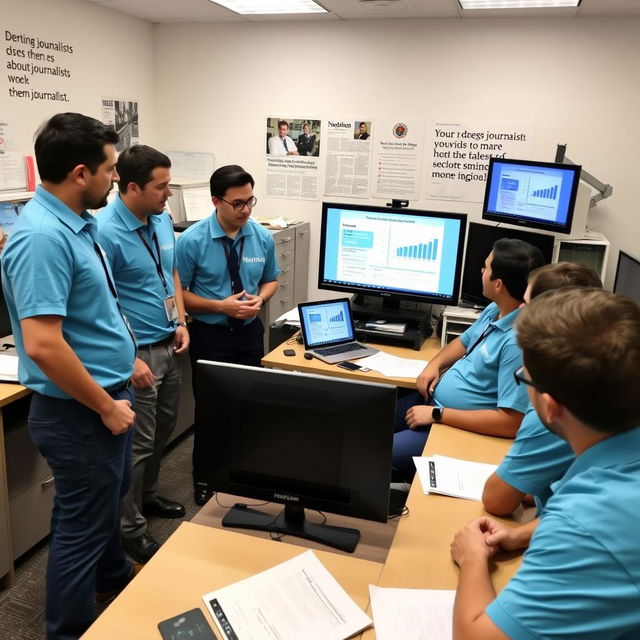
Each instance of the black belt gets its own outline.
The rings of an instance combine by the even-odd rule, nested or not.
[[[152,347],[160,347],[167,346],[172,344],[175,338],[175,333],[172,333],[163,339],[153,343],[142,345],[141,348]]]
[[[131,379],[129,379],[122,383],[106,389],[105,390],[108,394],[113,395],[120,393],[128,389],[131,383]]]

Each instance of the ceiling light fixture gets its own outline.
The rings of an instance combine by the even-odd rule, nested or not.
[[[461,6],[463,10],[489,9],[518,9],[545,8],[578,7],[582,0],[459,0]]]
[[[325,13],[328,11],[313,0],[209,0],[212,2],[239,14],[248,15],[287,14],[318,13]]]

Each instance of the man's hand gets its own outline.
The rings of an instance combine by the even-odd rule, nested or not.
[[[438,367],[429,363],[418,377],[416,382],[417,386],[417,389],[421,395],[427,399],[432,395],[439,380],[440,376],[440,372]]]
[[[105,426],[111,431],[113,435],[120,435],[126,432],[133,424],[135,420],[135,414],[131,408],[131,402],[128,400],[114,400],[113,404],[110,409],[100,415]]]
[[[262,299],[258,296],[247,294],[246,290],[226,298],[220,301],[223,313],[228,316],[233,318],[245,320],[255,317],[261,309]]]
[[[247,314],[243,317],[247,318],[254,317],[258,315],[262,307],[263,302],[263,298],[258,295],[245,294],[245,300],[242,301],[245,308],[244,311]]]
[[[526,548],[537,523],[537,519],[520,527],[508,527],[488,517],[480,518],[481,525],[485,533],[485,538],[486,544],[497,551],[501,549],[505,551],[513,551]]]
[[[428,426],[433,423],[432,414],[433,407],[429,405],[415,405],[407,410],[405,417],[406,424],[412,430],[418,428],[416,427]]]
[[[155,383],[155,377],[147,364],[139,358],[136,358],[134,362],[134,372],[132,378],[132,383],[133,387],[138,389],[152,387]]]
[[[501,526],[488,518],[484,517],[471,521],[456,534],[451,545],[451,554],[455,562],[460,566],[468,562],[487,562],[497,552],[497,547],[487,543],[488,528],[492,524]]]
[[[173,348],[176,354],[180,354],[186,352],[189,346],[190,341],[190,337],[187,328],[182,326],[177,326],[175,333],[175,340]]]

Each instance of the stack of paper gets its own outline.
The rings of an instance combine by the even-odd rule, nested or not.
[[[486,480],[497,469],[497,465],[469,461],[438,455],[431,457],[414,457],[413,459],[425,494],[434,493],[480,501]]]
[[[396,323],[388,322],[385,320],[377,320],[373,321],[366,322],[365,327],[366,329],[380,331],[397,334],[403,334],[406,329],[406,323]]]
[[[357,633],[370,625],[371,621],[349,596],[318,559],[312,551],[306,551],[300,555],[258,574],[204,595],[203,599],[224,638],[228,640],[343,640]]]

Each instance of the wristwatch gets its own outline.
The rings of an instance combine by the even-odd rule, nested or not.
[[[432,410],[432,421],[435,423],[439,423],[442,421],[443,415],[443,407],[435,406],[434,406]]]
[[[176,322],[176,326],[187,327],[187,323],[184,321],[180,321],[182,322]]]

